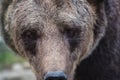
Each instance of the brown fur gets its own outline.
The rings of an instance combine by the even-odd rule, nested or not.
[[[37,79],[39,80],[43,80],[44,75],[49,71],[55,71],[60,70],[66,73],[68,78],[68,80],[73,80],[74,78],[75,70],[78,64],[84,59],[90,55],[97,45],[105,33],[106,23],[106,16],[104,11],[105,9],[102,0],[97,2],[96,0],[93,0],[93,2],[84,0],[13,0],[8,6],[7,4],[8,2],[3,1],[3,3],[7,5],[6,9],[3,9],[2,13],[1,15],[5,17],[2,17],[3,21],[2,22],[3,29],[5,33],[4,36],[9,36],[7,40],[10,40],[10,42],[6,41],[14,50],[18,52],[18,54],[28,59],[28,60],[33,67],[35,71]],[[2,8],[4,8],[3,5]]]

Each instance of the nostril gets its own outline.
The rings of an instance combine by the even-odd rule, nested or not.
[[[65,72],[59,71],[51,71],[53,72],[49,72],[45,75],[44,80],[67,80],[67,76],[63,73]]]

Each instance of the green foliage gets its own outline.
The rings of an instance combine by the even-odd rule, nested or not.
[[[25,61],[24,59],[18,56],[9,49],[8,49],[4,43],[0,42],[0,69],[4,68],[8,68],[13,64],[19,62],[21,63]]]

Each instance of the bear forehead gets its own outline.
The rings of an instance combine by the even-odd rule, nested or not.
[[[33,24],[36,23],[41,23],[39,24],[43,25],[47,23],[54,24],[62,24],[62,23],[73,26],[85,26],[87,22],[88,24],[91,23],[92,19],[91,21],[93,13],[90,13],[89,9],[86,9],[89,7],[83,4],[87,4],[83,1],[85,0],[79,0],[79,2],[82,2],[75,5],[76,0],[75,1],[73,0],[74,1],[68,0],[43,0],[45,1],[41,0],[26,0],[16,1],[18,0],[14,1],[13,3],[15,7],[14,9],[14,13],[15,15],[13,19],[17,20],[19,23],[23,23],[23,24],[25,23],[27,25],[33,23]],[[78,8],[79,6],[79,10]]]

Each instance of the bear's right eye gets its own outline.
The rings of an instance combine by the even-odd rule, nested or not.
[[[26,40],[33,40],[31,41],[37,40],[38,37],[37,32],[36,30],[26,30],[28,31],[24,31],[22,35],[22,38]]]
[[[23,41],[24,47],[25,45],[25,50],[29,51],[33,54],[35,54],[35,49],[37,41],[37,40],[39,37],[38,32],[37,34],[37,30],[26,30],[26,32],[25,30],[21,36]]]

